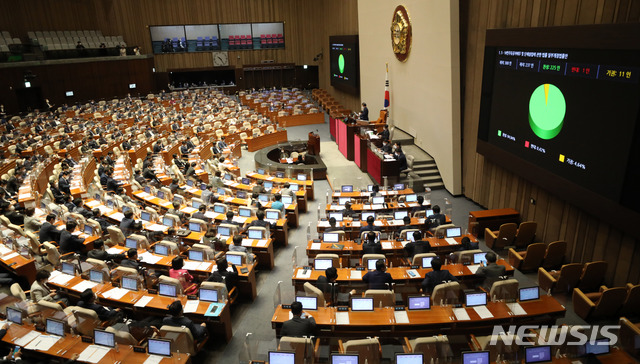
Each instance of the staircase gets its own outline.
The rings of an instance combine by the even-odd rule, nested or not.
[[[444,185],[435,161],[431,156],[418,147],[414,145],[414,141],[413,137],[401,130],[397,128],[393,131],[392,143],[400,142],[405,155],[413,155],[415,158],[412,172],[408,176],[402,175],[400,179],[400,183],[404,183],[410,186],[413,185],[414,191],[419,192],[424,191],[425,187],[431,188],[432,190],[444,188]]]

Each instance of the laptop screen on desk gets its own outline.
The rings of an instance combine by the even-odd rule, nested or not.
[[[546,362],[552,361],[551,354],[551,346],[532,346],[530,347],[525,347],[525,363],[528,364]]]
[[[524,301],[535,300],[539,299],[539,289],[536,285],[535,287],[520,288],[519,291],[519,301]]]
[[[141,212],[141,220],[149,222],[151,220],[151,216],[150,213],[146,212]]]
[[[153,339],[149,338],[148,341],[148,352],[149,354],[165,356],[171,356],[171,341],[164,339]]]
[[[247,192],[243,191],[237,191],[236,193],[236,197],[240,199],[246,199],[248,195],[247,196]]]
[[[193,187],[194,183],[193,180],[187,180],[186,182],[187,186],[192,187]]]
[[[296,192],[299,190],[299,185],[294,183],[289,185],[291,186],[290,187],[291,191]]]
[[[145,186],[144,191],[149,194],[150,192],[151,194],[151,187],[149,186]]]
[[[361,216],[361,220],[364,221],[366,221],[370,215],[371,216],[375,219],[376,217],[376,213],[374,212],[362,212]]]
[[[340,212],[333,212],[329,213],[329,218],[335,218],[335,220],[339,222],[339,221],[343,221],[343,214]]]
[[[306,181],[307,179],[307,175],[305,174],[298,174],[297,177],[298,180],[302,181]]]
[[[93,236],[93,227],[90,225],[85,225],[84,228],[84,233],[91,236],[92,234]]]
[[[323,241],[329,243],[335,243],[339,241],[339,233],[323,233]]]
[[[66,262],[62,262],[61,265],[61,271],[66,274],[73,275],[75,274],[75,264]]]
[[[585,354],[591,354],[597,355],[608,354],[610,351],[610,343],[609,339],[600,339],[593,341],[588,341],[585,345]]]
[[[241,183],[247,185],[249,185],[251,182],[249,178],[245,177],[241,178]]]
[[[242,207],[238,209],[238,212],[239,216],[244,217],[251,217],[251,209],[249,208],[242,208]]]
[[[427,209],[425,214],[427,217],[433,215],[433,210],[431,209]]]
[[[11,307],[6,307],[6,312],[7,320],[14,323],[21,325],[22,323],[22,311]]]
[[[129,289],[127,290],[137,291],[137,278],[122,277],[121,282],[121,283],[122,288]]]
[[[434,258],[435,257],[423,257],[422,260],[422,268],[431,268],[431,263]]]
[[[64,336],[64,322],[59,320],[47,318],[46,321],[46,333],[58,336]]]
[[[296,297],[296,301],[301,303],[304,310],[317,310],[318,308],[318,301],[317,297],[297,296]]]
[[[92,270],[89,271],[89,275],[90,281],[97,283],[103,283],[103,272],[101,271],[92,269]]]
[[[226,192],[224,188],[220,187],[218,187],[217,192],[218,195],[222,196],[226,195]]]
[[[461,229],[460,227],[456,227],[454,228],[450,228],[446,229],[446,237],[449,238],[460,237],[461,235]]]
[[[154,247],[154,252],[159,255],[166,256],[168,255],[168,246],[164,244],[156,244]]]
[[[397,191],[399,190],[403,190],[405,189],[405,185],[401,183],[399,184],[394,184],[394,185],[393,189]]]
[[[225,213],[225,206],[223,205],[214,205],[214,212],[219,213]]]
[[[238,265],[238,266],[242,265],[242,256],[238,255],[231,254],[227,254],[226,257],[227,262],[232,264],[234,265]]]
[[[273,182],[267,181],[266,182],[265,181],[263,185],[265,189],[265,190],[269,191],[270,190],[273,188]]]
[[[372,198],[372,204],[384,204],[385,202],[385,197],[383,196],[376,196]]]
[[[266,219],[271,220],[278,220],[280,215],[278,211],[267,211],[266,214]]]
[[[198,261],[203,261],[204,259],[204,255],[202,250],[194,250],[192,249],[188,251],[188,258],[189,260]]]
[[[269,351],[269,364],[295,364],[295,353],[291,352]]]
[[[137,249],[137,240],[136,240],[132,238],[127,238],[125,241],[125,247],[126,247],[130,249]]]
[[[462,352],[462,364],[490,364],[490,351],[477,351],[473,352]]]
[[[275,174],[276,177],[279,178],[284,178],[284,172],[278,171],[276,171]]]
[[[265,174],[265,170],[263,169],[257,169],[257,173],[261,175],[264,175]]]
[[[213,289],[200,288],[199,293],[199,299],[203,301],[212,302],[218,302],[218,291]]]
[[[468,293],[464,296],[466,296],[466,306],[469,307],[486,305],[487,301],[487,294],[483,292],[484,293]]]
[[[413,353],[411,354],[406,354],[396,353],[396,359],[395,363],[398,364],[423,364],[423,354],[417,354]]]
[[[189,225],[189,230],[193,232],[199,232],[201,231],[201,227],[200,223],[194,222],[190,222]]]
[[[315,259],[314,262],[314,269],[319,270],[325,270],[328,268],[333,266],[333,260],[331,259]]]
[[[430,297],[428,296],[413,296],[408,297],[408,309],[411,310],[425,310],[430,308]]]
[[[344,205],[348,202],[350,202],[351,198],[349,197],[340,197],[338,200],[339,205]]]
[[[224,179],[230,181],[234,178],[233,177],[231,174],[227,173],[224,175]]]
[[[409,215],[408,211],[404,210],[406,211],[398,211],[394,212],[394,220],[403,220],[404,218],[405,217]]]
[[[172,218],[168,217],[163,217],[163,225],[167,226],[172,227],[174,223],[174,220]]]
[[[115,334],[107,331],[98,329],[94,329],[94,344],[112,348],[116,347],[115,346]]]
[[[374,309],[374,302],[373,298],[351,298],[351,310],[354,311],[373,311]]]
[[[353,192],[353,185],[342,185],[341,190],[341,192],[350,193],[348,192]]]
[[[417,202],[417,194],[408,194],[410,195],[406,195],[405,200],[407,202]]]
[[[255,230],[252,229],[248,230],[248,238],[251,239],[256,239],[258,240],[263,238],[263,232],[260,230]]]
[[[218,234],[221,236],[230,236],[230,228],[225,226],[219,226],[218,229]]]
[[[475,264],[487,263],[486,257],[486,253],[485,252],[482,252],[478,253],[474,253],[473,258],[474,265]]]
[[[196,209],[200,209],[199,208],[201,205],[202,204],[198,201],[194,200],[192,200],[192,207]]]
[[[368,260],[367,261],[367,269],[370,270],[374,270],[376,269],[376,265],[378,260],[376,259],[370,259]]]
[[[267,194],[259,194],[258,199],[260,201],[265,203],[269,202],[269,195]]]
[[[176,286],[172,284],[160,283],[159,283],[158,287],[158,291],[159,295],[167,296],[172,297],[177,297]]]
[[[159,199],[163,199],[165,198],[165,194],[164,191],[157,191],[157,196]]]
[[[286,196],[282,196],[282,200],[283,204],[288,205],[293,203],[293,197],[288,195],[284,195]]]
[[[359,362],[359,355],[357,354],[332,354],[331,357],[331,364],[358,364]]]

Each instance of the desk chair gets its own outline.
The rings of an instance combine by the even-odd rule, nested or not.
[[[262,239],[268,239],[269,237],[269,232],[266,227],[265,227],[252,226],[248,228],[248,232],[251,231],[260,231],[261,233]]]
[[[527,250],[523,252],[517,252],[512,248],[509,249],[508,254],[509,263],[516,269],[524,272],[531,271],[535,271],[542,263],[547,248],[544,243],[535,243],[527,246]]]
[[[564,264],[559,272],[553,271],[549,272],[544,267],[538,268],[538,283],[541,289],[547,292],[558,292],[567,293],[572,292],[574,287],[576,287],[580,279],[580,276],[583,270],[583,264],[579,263]]]
[[[29,250],[33,257],[37,260],[39,259],[41,263],[43,258],[46,253],[46,249],[40,244],[39,239],[34,233],[30,232],[25,232],[25,236],[28,238]]]
[[[207,337],[199,343],[197,345],[189,329],[183,326],[179,327],[164,325],[160,328],[159,336],[162,338],[171,340],[172,344],[171,352],[176,352],[187,353],[193,356],[197,354],[204,346],[207,341],[208,337]]]
[[[10,291],[11,295],[22,300],[23,301],[27,301],[29,298],[27,296],[28,291],[25,292],[22,288],[19,283],[15,283],[10,286]]]
[[[317,254],[315,258],[316,259],[331,259],[333,267],[337,268],[341,267],[340,261],[340,257],[338,254],[334,254],[325,253],[321,254]]]
[[[446,335],[436,335],[438,336],[424,337],[419,337],[412,340],[406,337],[404,339],[405,343],[404,348],[404,353],[422,353],[425,363],[444,359],[453,357],[453,353],[450,346],[448,338]]]
[[[216,254],[214,250],[214,249],[207,245],[196,243],[191,246],[191,250],[199,250],[204,252],[204,256],[205,260],[212,260],[216,258]]]
[[[537,222],[533,221],[525,221],[527,222],[522,222],[519,226],[515,237],[514,244],[516,248],[521,248],[525,247],[533,242],[536,234]]]
[[[94,328],[100,328],[107,327],[109,323],[108,321],[101,321],[95,311],[77,306],[70,306],[69,308],[75,319],[75,325],[74,330],[78,335],[93,337],[94,333]]]
[[[146,206],[144,209],[144,210],[150,214],[150,217],[151,221],[155,221],[154,222],[159,220],[159,215],[157,210],[151,207]]]
[[[422,262],[423,258],[427,257],[431,257],[435,258],[437,255],[434,253],[421,253],[415,255],[412,260],[412,265],[417,265],[422,266]]]
[[[640,314],[640,285],[634,285],[629,282],[626,286],[627,292],[627,296],[624,301],[619,313],[622,315],[630,317],[638,317]]]
[[[407,240],[407,235],[412,236],[414,232],[419,231],[421,231],[418,229],[408,229],[404,230],[400,233],[399,238],[401,240]]]
[[[8,228],[14,232],[14,234],[18,235],[19,236],[25,236],[25,234],[24,230],[19,226],[11,223],[7,225]]]
[[[285,351],[294,352],[294,364],[313,364],[318,360],[317,356],[320,340],[316,338],[315,345],[312,338],[304,338],[283,336],[280,340],[277,351]]]
[[[517,231],[517,225],[514,223],[507,223],[501,225],[499,231],[491,231],[489,228],[485,228],[485,240],[487,247],[494,250],[498,250],[502,249],[507,246],[512,244],[515,238]]]
[[[314,286],[309,282],[305,282],[303,286],[306,296],[313,297],[317,297],[318,301],[318,306],[321,307],[325,307],[326,305],[326,301],[324,295],[324,293],[318,288]]]
[[[454,228],[457,227],[453,224],[442,224],[444,225],[440,225],[434,229],[430,229],[435,237],[444,236],[445,236],[446,230],[450,228]]]
[[[136,340],[132,334],[126,331],[118,330],[111,326],[106,328],[106,331],[114,334],[116,343],[123,345],[130,345],[137,346],[142,344],[142,341]]]
[[[368,267],[368,262],[369,260],[373,260],[377,261],[380,260],[384,260],[386,263],[386,256],[383,254],[364,254],[362,257],[362,266],[366,268]]]
[[[640,359],[640,346],[637,344],[640,339],[640,325],[635,323],[634,323],[625,317],[620,317],[619,324],[620,326],[618,338],[620,345],[624,350],[636,359]]]
[[[279,219],[283,218],[283,211],[281,211],[277,209],[265,209],[265,217],[268,213],[269,212],[277,212],[279,217]]]
[[[178,255],[180,254],[180,250],[177,243],[165,240],[162,240],[153,245],[162,245],[167,247],[168,249],[168,253],[171,255]]]
[[[102,236],[102,230],[100,225],[96,220],[92,219],[88,218],[90,219],[86,219],[86,224],[92,227],[94,232],[94,235],[97,236]]]
[[[123,233],[120,229],[119,227],[114,226],[110,226],[106,228],[109,234],[110,242],[110,246],[117,245],[124,245],[125,241],[125,237]]]
[[[497,300],[510,302],[514,302],[518,299],[519,293],[519,283],[517,279],[506,279],[508,280],[495,281],[492,285],[489,293],[489,297],[493,300]]]
[[[474,249],[472,250],[457,251],[453,253],[452,254],[452,259],[454,263],[458,263],[467,264],[473,263],[473,260],[474,254],[478,253],[482,253],[483,251],[479,249]]]
[[[195,223],[200,225],[200,231],[202,232],[206,232],[207,228],[207,222],[203,221],[205,220],[194,218],[190,218],[189,221],[189,223]]]
[[[364,297],[369,298],[369,297],[374,299],[374,307],[394,307],[396,303],[396,300],[394,292],[390,290],[369,289],[364,292]]]
[[[360,233],[360,241],[362,242],[366,241],[366,235],[371,231],[364,231]],[[381,232],[379,231],[373,231],[376,236],[376,241],[380,241],[381,239]]]
[[[173,200],[174,195],[168,187],[162,187],[161,186],[160,191],[164,192],[164,200],[170,201],[174,201]],[[179,184],[183,184],[185,182],[179,182]],[[173,166],[172,167],[173,169]]]
[[[87,257],[86,262],[92,265],[98,269],[103,271],[109,273],[111,270],[105,261],[97,259],[92,258],[88,258]]]
[[[142,249],[146,250],[148,249],[150,244],[148,240],[144,235],[132,234],[129,237],[137,242],[137,248],[138,250]]]
[[[56,246],[48,242],[44,242],[42,245],[46,252],[45,258],[50,264],[49,268],[52,270],[59,265],[62,258],[69,257],[76,253],[72,252],[62,255],[59,252]]]
[[[172,221],[173,219],[173,226],[175,227],[179,227],[181,224],[180,217],[176,215],[167,213],[167,214],[164,215],[165,218],[170,218]]]
[[[597,261],[595,262],[590,262],[585,264],[578,286],[582,292],[591,292],[596,291],[602,282],[603,282],[607,267],[607,261]]]
[[[381,346],[377,338],[366,338],[368,339],[351,340],[344,343],[341,338],[338,343],[340,353],[354,352],[359,354],[359,364],[380,364],[382,353]]]
[[[457,282],[448,282],[450,283],[445,283],[435,286],[431,295],[431,299],[432,305],[451,304],[457,304],[461,303],[461,299],[463,291],[459,283]]]
[[[159,278],[158,282],[160,283],[173,285],[176,287],[176,291],[177,295],[182,295],[184,294],[183,281],[180,279],[178,279],[163,275],[162,274]],[[198,285],[191,283],[193,284],[189,284],[188,289],[191,289],[192,286],[196,286]]]
[[[474,349],[474,351],[488,350],[490,353],[490,362],[496,362],[499,354],[502,360],[513,360],[519,357],[519,346],[517,345],[516,334],[506,333],[503,335],[499,335],[479,336],[471,335],[471,345]],[[495,345],[490,344],[493,341]]]
[[[222,212],[221,212],[224,216],[228,210],[228,206],[225,204],[216,202],[216,203],[213,204],[213,209],[215,210],[217,206],[220,209],[222,209]]]
[[[572,300],[576,314],[586,321],[589,319],[603,318],[615,316],[627,297],[627,291],[626,287],[607,288],[606,286],[601,286],[599,292],[595,293],[585,293],[579,288],[575,288],[573,292]]]
[[[229,291],[228,291],[225,283],[219,282],[213,282],[205,281],[200,284],[200,289],[210,289],[218,291],[218,302],[226,302],[233,305],[238,297],[238,292],[236,287],[234,287]]]

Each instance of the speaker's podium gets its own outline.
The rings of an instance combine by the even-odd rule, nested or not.
[[[320,139],[319,134],[318,134],[311,132],[308,135],[307,153],[311,155],[315,155],[315,156],[319,155],[320,151]]]

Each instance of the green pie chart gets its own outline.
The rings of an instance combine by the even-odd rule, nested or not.
[[[344,73],[345,61],[344,56],[341,54],[340,53],[338,60],[338,64],[340,72],[340,73]]]
[[[531,95],[529,103],[529,121],[532,131],[539,137],[546,140],[551,139],[557,136],[562,128],[566,111],[566,102],[563,94],[559,88],[552,84],[544,84],[537,87]]]

